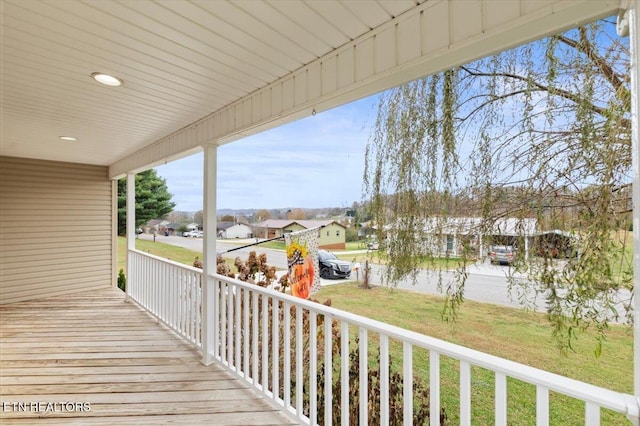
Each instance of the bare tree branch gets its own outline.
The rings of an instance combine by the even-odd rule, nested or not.
[[[460,68],[469,74],[476,77],[503,77],[525,82],[534,86],[540,91],[559,96],[563,98],[571,101],[577,104],[580,103],[585,104],[584,100],[577,95],[566,90],[558,88],[551,88],[543,84],[538,81],[534,81],[529,78],[517,74],[502,72],[486,72],[474,71],[465,66],[461,66]],[[587,103],[587,108],[603,117],[607,117],[607,110],[592,103]],[[621,116],[620,121],[623,126],[630,128],[631,123],[629,119]]]
[[[555,38],[563,43],[584,53],[600,70],[605,79],[615,88],[614,95],[626,105],[630,105],[630,93],[628,89],[615,71],[606,60],[599,55],[592,44],[587,37],[586,28],[580,26],[579,30],[580,38],[579,42],[563,35],[557,35]]]

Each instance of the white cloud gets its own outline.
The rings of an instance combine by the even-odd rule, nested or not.
[[[273,208],[296,207],[306,208],[350,206],[353,202],[361,199],[365,147],[370,134],[370,127],[375,117],[377,97],[371,97],[294,122],[223,146],[218,149],[217,192],[217,208]],[[202,153],[157,167],[158,174],[165,179],[178,211],[196,211],[202,209]]]

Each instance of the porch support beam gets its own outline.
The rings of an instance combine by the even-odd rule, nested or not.
[[[421,77],[442,71],[570,28],[583,23],[614,14],[620,7],[619,0],[523,0],[510,2],[487,0],[462,2],[430,0],[417,5],[410,10],[269,84],[157,141],[112,165],[108,173],[113,178],[128,172],[140,170],[191,154],[201,146],[214,142],[220,145],[335,107]]]
[[[216,206],[217,186],[217,146],[208,146],[204,148],[203,192],[203,228],[204,232],[203,247],[203,271],[202,294],[202,362],[206,365],[213,363],[215,351],[214,343],[218,337],[215,322],[217,303],[214,287],[214,275],[217,270],[216,230],[217,226]]]
[[[127,270],[126,276],[128,281],[132,281],[134,273],[133,270],[133,257],[130,251],[135,249],[135,238],[136,234],[135,223],[135,195],[136,191],[135,184],[135,173],[128,173],[126,176],[126,220],[127,264],[126,266]],[[130,296],[130,285],[126,285],[126,294],[127,300]]]

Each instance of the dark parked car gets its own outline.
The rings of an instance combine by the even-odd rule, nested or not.
[[[320,277],[327,279],[340,279],[349,278],[351,271],[351,265],[349,262],[338,259],[333,253],[323,250],[319,250],[318,254]]]
[[[494,263],[510,265],[513,264],[515,258],[515,254],[513,246],[498,245],[492,247],[489,255],[491,263]]]

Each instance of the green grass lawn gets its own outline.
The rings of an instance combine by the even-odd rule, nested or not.
[[[544,315],[516,309],[466,301],[455,324],[446,323],[440,320],[443,298],[414,292],[377,287],[370,290],[361,289],[355,284],[325,286],[314,298],[322,300],[330,298],[334,307],[521,363],[617,391],[628,393],[633,392],[632,365],[633,339],[629,330],[623,327],[612,327],[600,358],[594,357],[595,333],[580,335],[575,345],[576,353],[562,355],[555,347]],[[472,375],[473,390],[472,397],[474,424],[493,424],[494,374],[480,368],[473,368]],[[535,387],[511,379],[508,384],[509,424],[535,424]],[[444,407],[455,425],[458,417],[458,367],[456,362],[444,359],[441,366],[442,395]],[[584,424],[584,404],[551,393],[551,424],[565,425]],[[426,351],[416,350],[414,357],[414,372],[428,382],[429,360]],[[602,411],[602,424],[628,424],[624,416]],[[397,343],[392,350],[393,364],[399,369],[402,364],[401,346]]]
[[[280,240],[276,240],[260,244],[257,248],[257,250],[260,248],[264,248],[281,250],[285,250],[286,248],[285,244],[284,239]]]
[[[343,253],[338,250],[333,251],[333,253],[340,259],[354,263],[359,263],[363,264],[367,261],[377,264],[387,264],[387,259],[385,253],[378,250],[365,251],[357,253]],[[420,259],[419,267],[424,269],[439,270],[451,270],[461,266],[462,260],[457,258],[426,258]],[[476,260],[468,259],[465,264],[472,264]]]
[[[192,266],[196,257],[202,258],[202,253],[168,244],[146,240],[136,239],[136,249],[150,254],[184,264]],[[126,237],[118,237],[118,270],[122,268],[126,270]]]
[[[136,249],[153,255],[187,265],[192,266],[196,257],[202,260],[202,253],[184,248],[168,244],[146,240],[136,239]],[[118,237],[118,270],[124,269],[126,273],[126,237]],[[230,267],[235,270],[234,264],[235,256],[225,258]]]
[[[544,315],[511,308],[466,301],[460,310],[458,322],[452,324],[441,321],[440,316],[443,305],[443,298],[409,291],[376,287],[369,290],[362,289],[353,283],[325,287],[313,297],[322,301],[330,297],[334,307],[511,360],[620,392],[633,393],[632,365],[633,339],[630,329],[615,325],[610,330],[600,358],[594,357],[595,333],[580,334],[574,346],[576,351],[564,357],[553,344],[549,326]],[[493,424],[493,374],[480,368],[472,368],[472,405],[474,424]],[[520,425],[535,424],[535,387],[511,380],[508,384],[509,423]],[[443,358],[441,368],[442,403],[452,423],[456,425],[458,417],[458,385],[459,377],[457,363]],[[565,425],[584,424],[584,405],[551,393],[551,424]],[[189,265],[200,253],[166,244],[136,239],[136,249]],[[428,381],[429,360],[426,351],[417,350],[414,354],[414,374]],[[627,425],[624,416],[602,411],[602,425]],[[402,364],[401,345],[397,341],[392,347],[393,365],[399,369]],[[118,266],[124,269],[126,240],[119,237]],[[376,338],[371,338],[371,347],[375,350]]]

